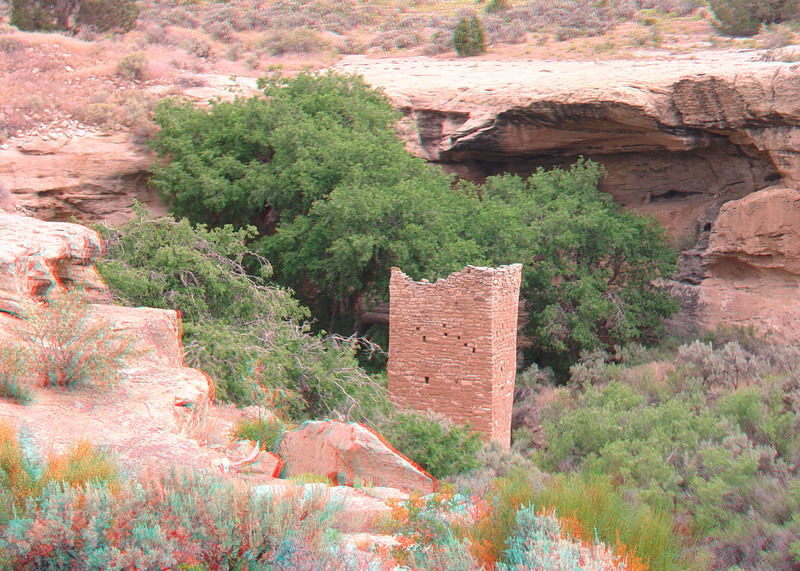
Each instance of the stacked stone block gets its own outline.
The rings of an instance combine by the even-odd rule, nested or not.
[[[506,448],[510,448],[511,420],[516,363],[517,320],[522,265],[516,264],[495,268],[487,268],[470,266],[434,283],[413,281],[397,268],[393,268],[390,284],[390,325],[388,374],[390,396],[398,404],[420,411],[433,410],[459,422],[469,421],[472,428],[497,441]]]

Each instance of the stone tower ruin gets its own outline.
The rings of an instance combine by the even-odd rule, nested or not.
[[[390,323],[388,377],[390,397],[397,403],[423,412],[430,409],[461,423],[469,421],[472,428],[497,441],[506,448],[510,447],[512,405],[516,368],[517,321],[522,264],[493,268],[468,266],[464,269],[434,283],[414,281],[397,268],[393,268],[390,283]]]

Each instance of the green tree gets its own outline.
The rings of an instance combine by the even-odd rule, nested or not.
[[[454,32],[453,41],[454,48],[457,54],[462,57],[483,55],[486,51],[486,33],[483,25],[474,13],[471,17],[464,16],[457,25]]]
[[[64,31],[70,29],[70,16],[74,14],[78,24],[91,26],[100,32],[118,29],[127,32],[135,27],[139,12],[139,6],[135,0],[12,0],[11,11],[11,23],[21,30],[30,31]]]
[[[565,373],[565,366],[576,359],[582,350],[621,344],[632,339],[654,339],[661,328],[661,318],[668,316],[677,308],[674,299],[652,283],[660,278],[668,278],[674,270],[675,253],[667,244],[663,227],[654,220],[625,210],[614,203],[609,194],[598,191],[597,184],[605,172],[599,165],[582,159],[567,170],[540,171],[526,179],[512,175],[490,177],[480,190],[482,198],[475,213],[468,217],[467,235],[480,245],[487,261],[495,265],[519,262],[525,264],[521,292],[529,317],[526,332],[533,341],[538,359]],[[478,192],[472,184],[461,184],[465,193]]]
[[[709,0],[709,7],[714,15],[712,26],[722,34],[732,36],[752,36],[758,33],[763,24],[774,24],[795,19],[798,15],[798,0]]]
[[[152,144],[159,155],[172,158],[168,164],[155,167],[153,182],[175,214],[211,224],[253,224],[262,236],[259,249],[274,265],[277,280],[294,288],[326,324],[344,316],[354,316],[356,322],[366,296],[385,297],[391,266],[400,266],[420,277],[431,277],[454,270],[468,255],[453,255],[454,251],[470,253],[477,247],[458,233],[463,218],[459,210],[467,199],[450,190],[449,179],[438,170],[409,155],[392,128],[398,117],[382,93],[367,86],[360,77],[329,73],[321,75],[302,73],[293,78],[272,77],[262,83],[266,96],[212,103],[208,110],[169,101],[159,104],[154,115],[162,129]],[[440,207],[441,202],[450,203],[450,211]]]
[[[208,109],[166,101],[156,109],[156,120],[163,128],[153,143],[158,154],[171,160],[154,168],[153,183],[176,213],[198,223],[255,225],[259,236],[253,247],[274,264],[277,282],[299,291],[315,317],[331,329],[364,332],[366,325],[359,317],[364,306],[387,297],[390,268],[397,265],[417,279],[432,279],[471,264],[525,263],[523,294],[531,314],[529,330],[541,355],[566,367],[583,349],[641,339],[657,332],[660,318],[674,309],[669,297],[650,283],[669,274],[675,257],[665,245],[663,230],[655,221],[624,211],[596,189],[603,170],[585,160],[570,169],[540,172],[527,180],[511,176],[490,178],[482,189],[467,183],[456,186],[440,170],[408,154],[393,128],[397,116],[382,93],[367,86],[360,77],[328,73],[320,75],[304,73],[292,78],[272,78],[262,83],[266,96],[212,103]]]

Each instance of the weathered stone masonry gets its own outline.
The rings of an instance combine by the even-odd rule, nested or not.
[[[391,398],[397,403],[420,411],[433,410],[459,422],[469,421],[472,428],[499,442],[507,449],[510,445],[512,404],[516,365],[516,345],[521,263],[497,268],[486,268],[470,266],[432,284],[426,281],[415,282],[398,269],[393,267],[390,285],[390,325],[388,379]]]

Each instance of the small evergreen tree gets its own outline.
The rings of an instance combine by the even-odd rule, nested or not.
[[[77,18],[77,23],[92,26],[99,32],[103,32],[116,29],[127,32],[134,28],[139,14],[139,7],[135,0],[81,0]]]
[[[470,17],[464,16],[457,26],[454,33],[453,40],[454,49],[459,56],[464,57],[481,55],[486,52],[486,37],[485,28],[475,14]]]
[[[486,12],[490,14],[503,12],[511,9],[512,5],[510,0],[491,0],[486,8]]]
[[[758,33],[762,24],[773,24],[795,19],[798,14],[798,0],[709,0],[709,7],[716,18],[712,22],[712,26],[721,34],[731,36],[752,36]]]
[[[59,29],[59,4],[54,0],[12,0],[11,7],[11,14],[10,23],[23,31],[50,31]]]

